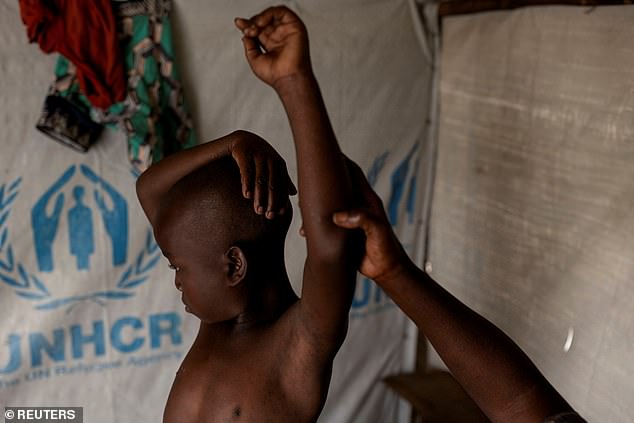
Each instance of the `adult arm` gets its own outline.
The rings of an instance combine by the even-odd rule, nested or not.
[[[272,7],[249,19],[236,19],[236,26],[244,32],[243,41],[247,60],[256,76],[275,89],[285,108],[292,130],[298,166],[298,182],[300,207],[307,244],[307,257],[305,265],[300,306],[303,324],[310,338],[331,351],[338,349],[346,334],[349,309],[353,298],[356,264],[350,257],[347,247],[352,235],[333,224],[331,217],[333,212],[350,207],[351,188],[345,162],[336,139],[310,61],[307,31],[303,23],[292,11],[285,7]]]
[[[415,265],[408,257],[392,230],[380,199],[372,189],[358,167],[349,166],[353,172],[353,183],[356,191],[363,195],[365,208],[335,214],[332,219],[341,227],[364,230],[366,237],[365,253],[359,271],[376,282],[414,322],[431,343],[454,376],[488,417],[494,422],[543,422],[546,417],[573,409],[544,377],[528,357],[512,340],[493,324],[458,300]]]
[[[224,156],[232,156],[240,169],[242,187],[244,198],[253,198],[255,211],[259,214],[266,213],[267,218],[274,218],[276,213],[283,213],[288,205],[288,194],[294,195],[296,190],[288,175],[284,160],[266,141],[256,135],[246,131],[236,131],[221,138],[173,154],[154,164],[139,177],[136,184],[137,195],[143,209],[151,224],[154,225],[161,200],[174,184],[189,173],[210,162]]]

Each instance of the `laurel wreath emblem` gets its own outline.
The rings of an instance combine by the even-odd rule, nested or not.
[[[107,300],[119,300],[134,296],[133,290],[148,281],[149,273],[156,265],[160,258],[160,251],[153,237],[152,230],[148,229],[144,245],[133,264],[127,266],[118,279],[114,289],[54,299],[44,283],[35,274],[28,271],[21,262],[15,259],[12,247],[8,240],[9,236],[7,221],[10,213],[11,207],[19,193],[21,178],[17,178],[12,183],[0,185],[0,281],[12,288],[17,296],[37,303],[34,307],[39,310],[50,310],[72,305],[85,301],[93,301],[103,306]]]

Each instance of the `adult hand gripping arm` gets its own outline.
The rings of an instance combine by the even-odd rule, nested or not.
[[[493,422],[543,422],[546,417],[572,410],[570,406],[545,378],[521,349],[497,327],[459,301],[416,266],[408,257],[392,230],[380,199],[370,186],[359,167],[350,165],[354,189],[364,197],[364,207],[334,214],[333,221],[342,228],[361,229],[366,234],[365,253],[359,269],[362,274],[376,281],[395,302],[415,323],[432,344],[456,379]]]

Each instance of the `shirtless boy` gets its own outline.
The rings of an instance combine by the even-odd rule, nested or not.
[[[176,375],[164,413],[164,422],[312,422],[316,420],[326,399],[334,357],[345,338],[358,260],[350,256],[351,233],[335,225],[331,218],[333,212],[350,208],[351,188],[345,163],[331,126],[310,61],[306,29],[300,19],[286,7],[273,7],[249,19],[236,19],[235,25],[242,31],[247,61],[255,75],[275,89],[285,108],[292,130],[297,158],[300,205],[307,245],[301,300],[291,289],[284,262],[284,240],[291,216],[288,194],[293,192],[292,184],[288,182],[283,161],[265,141],[250,133],[239,131],[215,141],[175,154],[154,165],[138,179],[137,192],[142,206],[153,227],[157,242],[175,272],[175,283],[188,310],[201,320],[198,335]]]

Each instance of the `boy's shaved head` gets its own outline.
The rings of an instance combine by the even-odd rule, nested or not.
[[[233,245],[254,245],[284,240],[289,226],[292,213],[288,212],[271,220],[255,213],[252,199],[246,199],[242,194],[241,181],[238,167],[232,157],[223,157],[201,167],[179,180],[168,192],[162,202],[159,214],[159,224],[176,225],[179,231],[183,231],[195,242],[202,242],[205,247],[217,246],[224,248]]]

